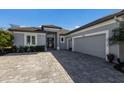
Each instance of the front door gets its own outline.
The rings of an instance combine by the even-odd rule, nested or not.
[[[54,38],[50,37],[48,38],[47,39],[47,48],[54,48]]]

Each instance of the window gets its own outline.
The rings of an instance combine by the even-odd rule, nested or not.
[[[32,43],[34,46],[36,42],[35,41],[35,36],[32,36]]]
[[[65,41],[65,40],[64,36],[61,36],[60,39],[60,43],[64,43]]]
[[[31,40],[30,36],[27,36],[27,45],[30,45],[31,41]]]
[[[25,44],[27,46],[31,46],[36,45],[36,35],[26,35]]]

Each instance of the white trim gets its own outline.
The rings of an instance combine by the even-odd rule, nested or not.
[[[84,35],[85,37],[90,36],[98,35],[103,34],[107,33],[105,32],[107,31],[101,31],[99,32],[98,32],[87,34]]]
[[[78,36],[72,37],[72,51],[74,51],[74,39],[84,37],[82,35]]]
[[[24,33],[24,46],[36,46],[37,44],[37,34],[35,33]],[[25,44],[27,43],[26,39],[27,41],[27,37],[28,35],[31,36],[31,44],[29,45]],[[35,36],[35,44],[32,44],[32,36]]]
[[[56,38],[54,33],[54,48],[56,48]]]
[[[67,47],[66,47],[68,51],[69,47],[69,40],[72,38],[67,38]]]
[[[84,37],[82,35],[73,37],[71,38],[75,38],[73,39]]]
[[[109,37],[109,30],[107,30],[105,31],[98,32],[87,34],[83,35],[85,36],[80,36],[72,37],[72,51],[74,51],[74,39],[76,38],[85,37],[97,35],[105,34],[106,38],[105,42],[106,40],[105,44],[106,42],[105,46],[106,44],[106,52],[105,50],[106,55],[109,54],[109,39],[108,41]],[[106,59],[107,61],[107,56]]]
[[[26,34],[24,33],[28,34],[28,33],[41,35],[46,35],[46,33],[42,33],[32,32],[14,32],[13,30],[13,33]]]
[[[24,31],[20,32],[14,32],[13,30],[13,33],[17,34],[15,33],[20,34],[24,34],[24,42],[23,42],[25,47],[26,45],[27,47],[26,40],[26,35],[31,35],[35,36],[36,43],[35,41],[36,44],[34,45],[29,45],[32,46],[36,46],[38,43],[38,35],[45,36],[46,38],[46,33],[42,33],[32,32],[22,32]]]
[[[82,32],[84,32],[94,29],[107,25],[111,24],[116,23],[116,20],[112,19],[107,21],[94,25],[95,26],[91,26],[84,29],[81,29],[81,30],[70,34],[65,36],[66,37],[73,35],[78,34]],[[117,17],[120,21],[124,21],[124,15],[123,15],[119,17]]]
[[[86,32],[93,29],[101,27],[107,25],[114,23],[115,23],[117,22],[113,19],[106,21],[95,25],[93,26],[88,27],[84,29],[81,29],[81,30],[70,34],[65,37],[67,37],[73,35],[78,34],[82,32]]]
[[[60,36],[58,32],[57,35],[57,50],[60,50]]]
[[[57,50],[60,50],[60,48],[61,47],[57,46]]]

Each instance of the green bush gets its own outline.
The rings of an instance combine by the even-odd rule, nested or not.
[[[13,45],[12,50],[13,53],[17,51],[17,47],[15,45],[14,47]]]
[[[4,30],[0,29],[0,46],[1,54],[3,52],[4,54],[4,50],[8,48],[12,48],[13,44],[14,35],[13,37],[12,33],[9,32]]]
[[[24,49],[24,47],[22,46],[19,47],[19,52],[21,53],[25,52]]]
[[[40,52],[45,51],[45,46],[20,46],[19,48],[15,47],[16,51],[17,52],[21,53],[26,52]]]
[[[36,50],[35,46],[30,46],[30,51],[32,52],[36,52]]]
[[[28,46],[25,46],[24,48],[24,52],[28,52]]]
[[[117,28],[112,30],[113,35],[109,38],[110,44],[112,44],[124,41],[124,28]]]
[[[43,46],[37,46],[35,47],[37,52],[44,51],[45,49],[45,47]]]

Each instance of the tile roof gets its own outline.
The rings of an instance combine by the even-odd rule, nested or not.
[[[12,31],[23,32],[21,31],[26,32],[41,32],[41,33],[45,31],[42,31],[40,27],[17,27],[13,28],[10,28],[7,30]]]
[[[42,25],[42,27],[50,28],[61,29],[63,28],[55,25]]]

